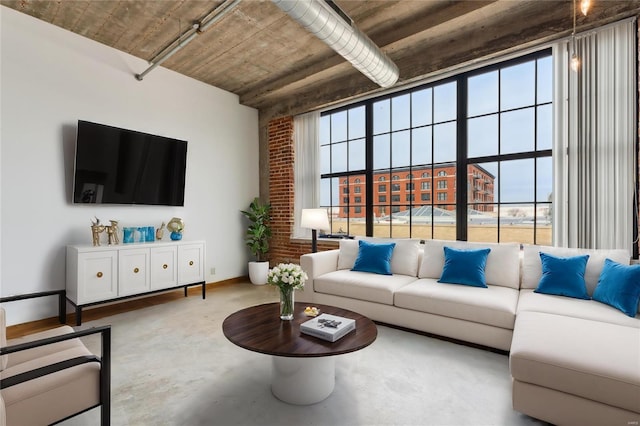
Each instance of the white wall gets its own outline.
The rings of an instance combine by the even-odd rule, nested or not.
[[[204,239],[207,244],[205,279],[209,282],[245,275],[248,255],[243,242],[244,223],[239,210],[246,208],[259,189],[258,162],[258,110],[239,105],[236,95],[159,67],[139,82],[133,77],[149,65],[144,61],[0,5],[0,131],[1,191],[0,234],[1,238],[0,291],[1,296],[65,288],[65,245],[91,242],[89,222],[95,215],[104,222],[118,219],[120,226],[158,225],[176,215],[185,221],[184,239]],[[185,207],[125,206],[88,206],[71,204],[75,135],[79,119],[181,139],[188,141]],[[6,305],[9,324],[55,316],[55,300],[13,302]],[[213,266],[217,270],[215,275],[208,274]]]

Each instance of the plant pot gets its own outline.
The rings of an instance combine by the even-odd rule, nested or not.
[[[258,285],[262,285],[267,283],[269,270],[269,261],[256,262],[258,261],[249,262],[249,277],[252,284]]]

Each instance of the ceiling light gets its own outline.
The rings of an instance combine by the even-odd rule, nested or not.
[[[589,12],[590,4],[591,4],[590,0],[581,0],[581,11],[584,16],[587,16],[588,10]]]
[[[385,53],[352,23],[351,19],[332,2],[321,0],[272,0],[277,6],[309,31],[350,62],[357,69],[370,79],[382,87],[386,88],[392,86],[397,82],[399,74],[398,68]]]
[[[578,72],[580,65],[580,60],[576,53],[576,41],[575,37],[576,29],[576,1],[578,0],[573,0],[573,31],[572,31],[570,44],[571,52],[570,67],[573,72]]]
[[[572,70],[573,71],[577,73],[580,67],[580,60],[576,54],[574,53],[571,58],[570,61],[570,66]]]

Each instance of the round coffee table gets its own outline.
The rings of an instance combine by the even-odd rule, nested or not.
[[[273,394],[279,399],[285,402],[298,405],[308,405],[322,401],[332,393],[335,385],[335,356],[359,350],[368,346],[375,341],[377,334],[376,325],[368,318],[352,311],[326,305],[313,305],[320,309],[321,313],[326,313],[356,320],[356,329],[335,342],[326,341],[300,332],[300,324],[312,318],[303,314],[306,304],[295,303],[293,321],[282,321],[279,316],[279,303],[270,303],[247,308],[230,315],[224,321],[222,326],[225,337],[233,343],[245,349],[265,354],[272,355],[273,369],[271,387]]]

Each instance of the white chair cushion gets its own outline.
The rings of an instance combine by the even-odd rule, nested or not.
[[[624,249],[588,249],[566,248],[536,245],[524,245],[524,249],[522,279],[522,289],[536,289],[542,275],[542,267],[539,253],[542,252],[559,257],[570,257],[588,254],[589,256],[584,277],[585,279],[588,294],[591,296],[597,284],[606,258],[622,264],[629,264],[630,260],[630,255],[628,251]]]
[[[460,249],[475,249],[490,248],[491,250],[487,258],[485,270],[486,284],[519,289],[519,244],[515,243],[481,243],[458,241],[434,240],[426,240],[424,247],[424,253],[418,276],[420,278],[431,278],[438,279],[441,277],[445,260],[444,255],[444,246]]]

